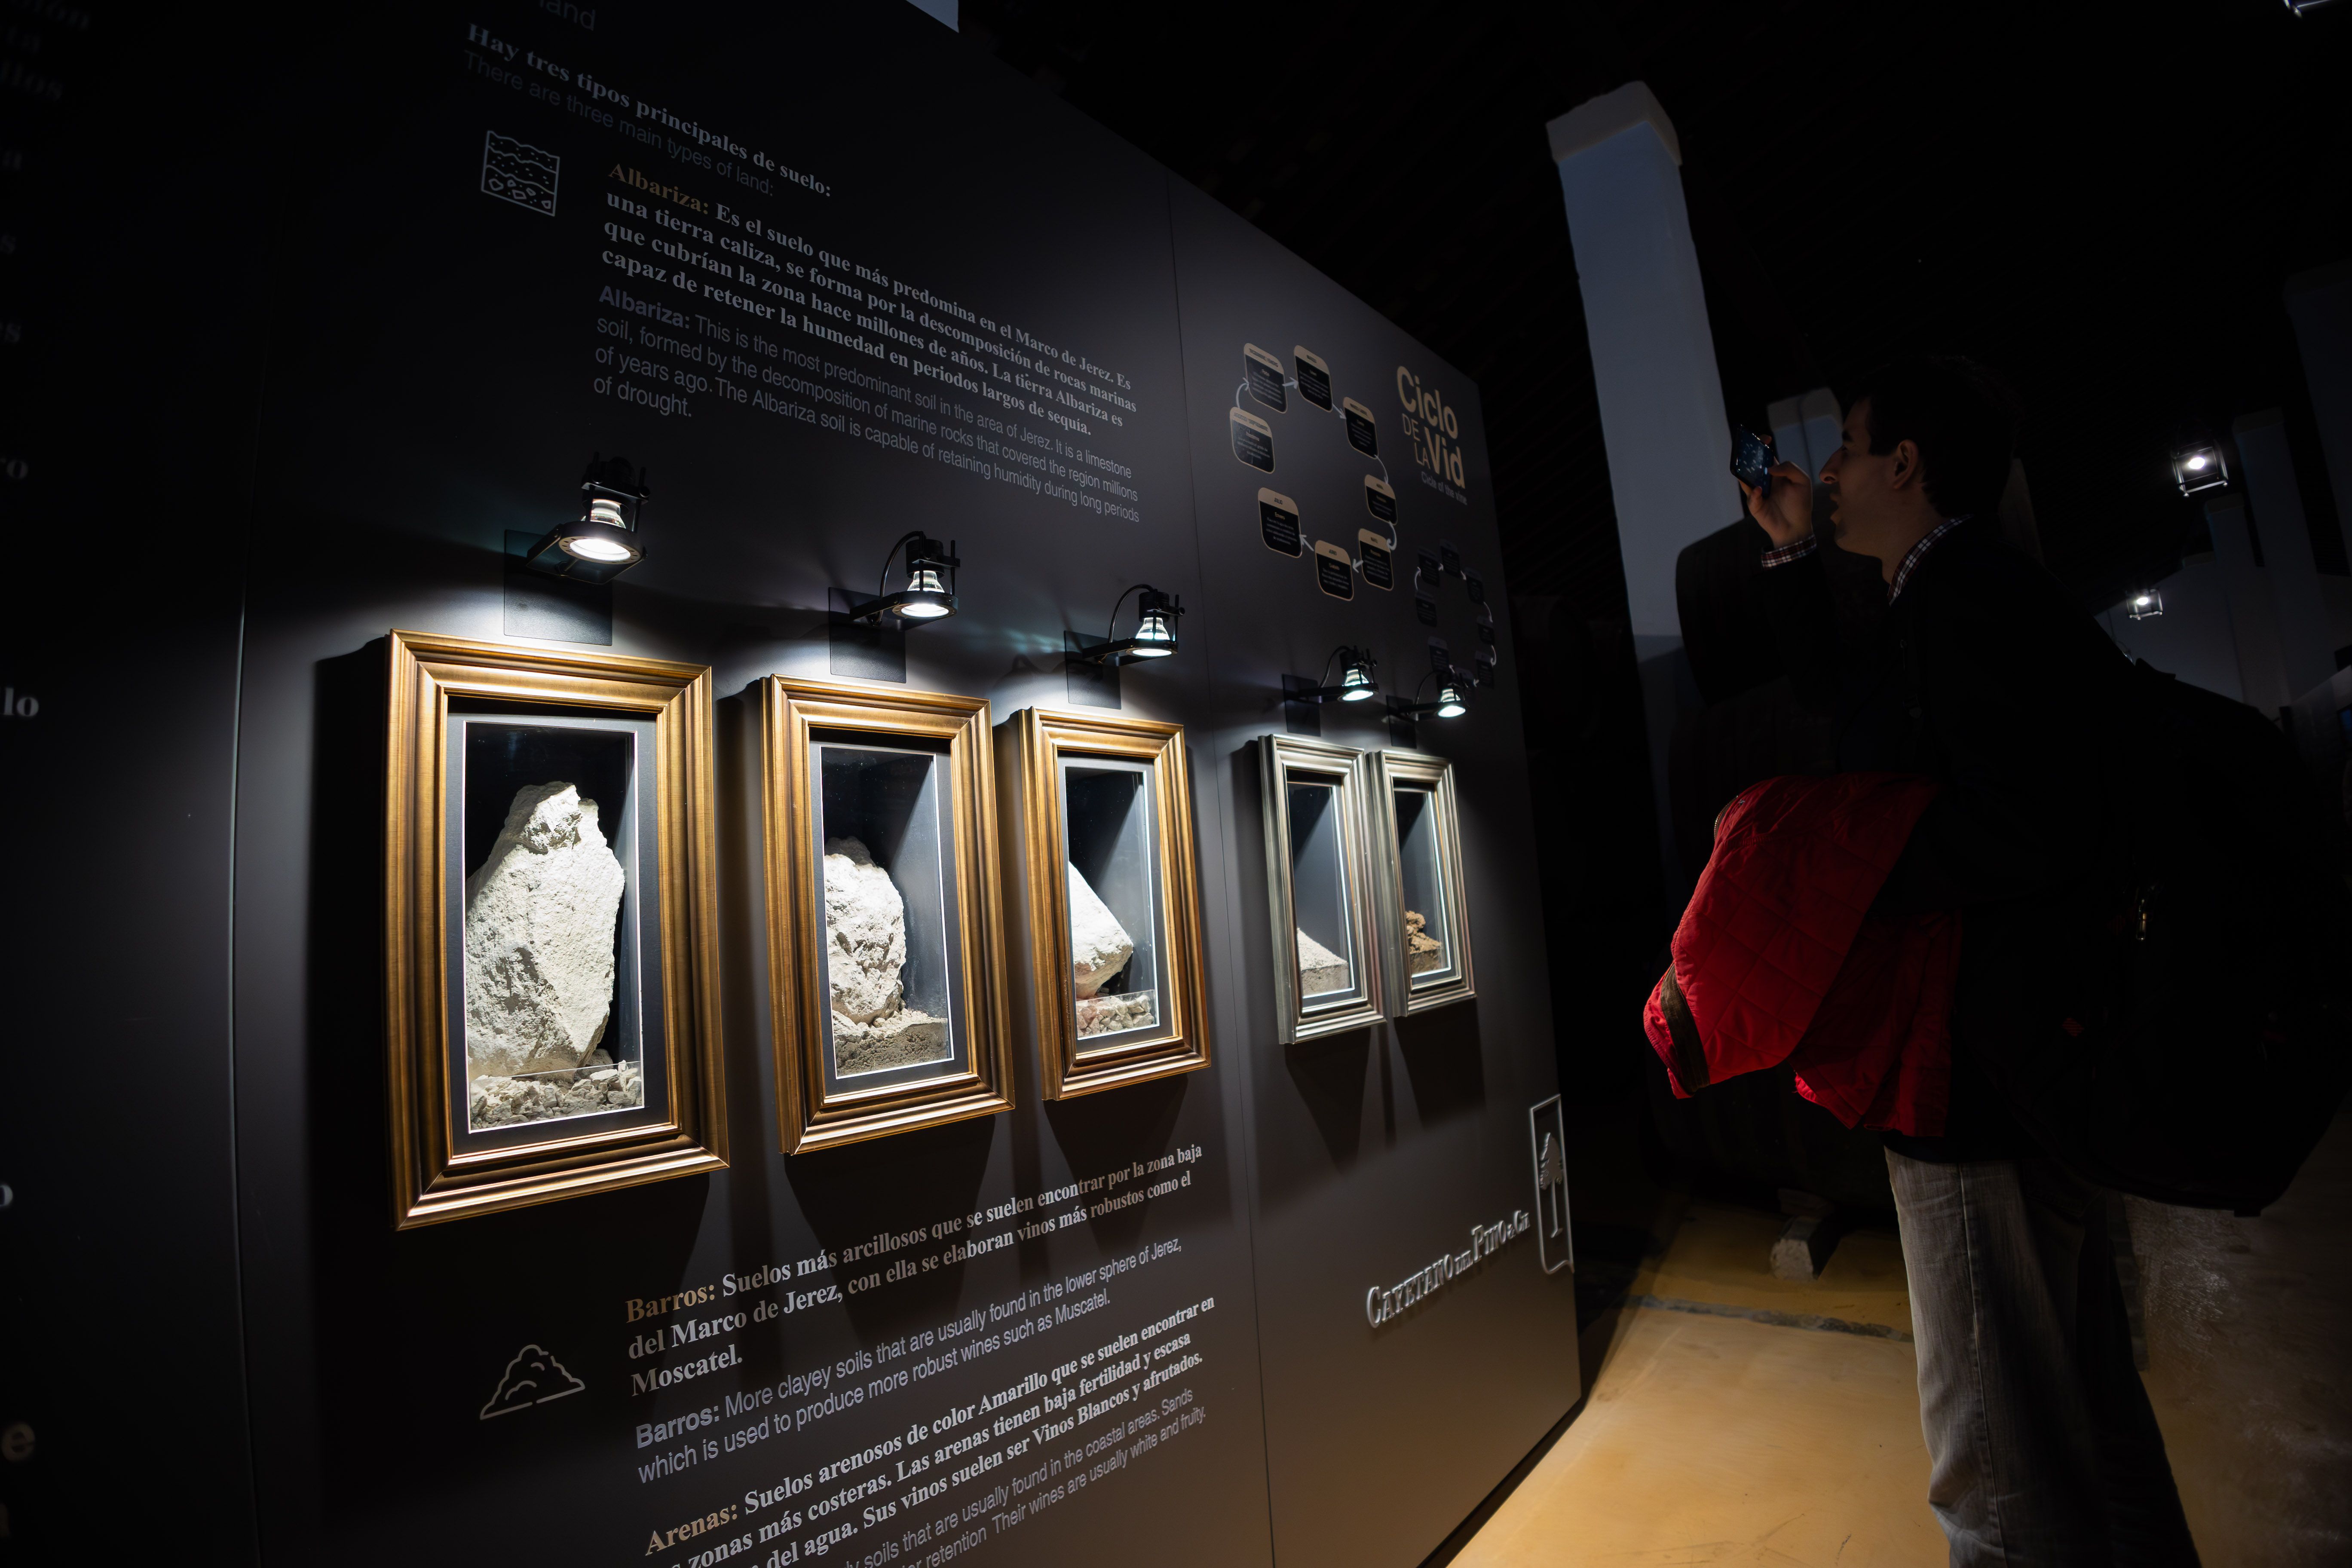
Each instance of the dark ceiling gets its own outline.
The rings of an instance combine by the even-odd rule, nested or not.
[[[1601,4],[1156,7],[1057,0],[962,0],[962,32],[1228,205],[1473,375],[1481,385],[1513,589],[1564,594],[1598,632],[1624,616],[1608,477],[1562,198],[1543,133],[1548,120],[1631,79],[1647,81],[1674,119],[1730,416],[1760,426],[1767,400],[1851,379],[1906,350],[1968,353],[2005,372],[2027,409],[2021,446],[2051,567],[2093,606],[2168,570],[2198,510],[2169,489],[2165,457],[2178,428],[2281,405],[2300,444],[2323,569],[2345,570],[2280,288],[2290,273],[2352,255],[2352,118],[2344,69],[2352,0],[2295,16],[2277,0],[2223,0],[2163,8],[1868,3],[1864,0],[1604,0]]]

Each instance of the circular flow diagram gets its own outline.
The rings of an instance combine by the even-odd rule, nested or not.
[[[1275,427],[1244,405],[1250,398],[1276,414],[1287,413],[1289,391],[1342,422],[1349,447],[1380,468],[1362,476],[1367,510],[1380,529],[1359,528],[1356,552],[1320,539],[1310,541],[1318,587],[1328,596],[1351,601],[1358,574],[1371,587],[1390,592],[1395,585],[1395,557],[1402,548],[1396,493],[1378,448],[1377,426],[1371,410],[1350,396],[1335,400],[1328,363],[1302,345],[1293,347],[1293,374],[1279,357],[1252,342],[1243,344],[1244,374],[1229,412],[1229,433],[1235,459],[1269,476],[1276,472]],[[1427,627],[1438,626],[1437,590],[1447,574],[1462,580],[1472,607],[1477,646],[1473,650],[1473,670],[1463,672],[1479,686],[1493,686],[1498,657],[1494,622],[1480,573],[1466,567],[1451,544],[1417,552],[1412,584],[1417,619]],[[1290,497],[1265,486],[1257,493],[1260,538],[1269,551],[1297,560],[1308,552],[1310,543],[1303,532],[1301,506]],[[1431,637],[1431,667],[1440,676],[1456,668],[1444,638]]]

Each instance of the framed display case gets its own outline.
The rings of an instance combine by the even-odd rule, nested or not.
[[[1380,951],[1374,930],[1374,872],[1364,752],[1286,733],[1263,736],[1261,752],[1269,903],[1275,969],[1278,1038],[1285,1044],[1374,1023],[1385,1016]]]
[[[726,1142],[717,979],[710,680],[707,667],[393,632],[390,645],[383,930],[395,1226],[405,1227],[724,1167]]]
[[[1006,824],[1020,871],[1045,1098],[1062,1099],[1205,1068],[1208,1053],[1191,791],[1181,726],[1147,720],[1029,710],[1015,716],[1004,728],[1008,769]]]
[[[782,1143],[789,1153],[1009,1110],[1012,1089],[989,709],[982,700],[771,676],[761,683],[764,850],[770,989]]]
[[[1389,1014],[1398,1017],[1475,996],[1475,981],[1452,763],[1414,752],[1391,749],[1370,757],[1371,805],[1381,875],[1378,905]]]

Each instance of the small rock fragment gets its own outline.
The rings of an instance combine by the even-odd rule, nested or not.
[[[1301,994],[1308,996],[1348,988],[1350,983],[1350,966],[1348,960],[1328,949],[1300,929],[1296,931]]]
[[[1156,994],[1147,992],[1101,994],[1081,998],[1075,1004],[1080,1037],[1120,1032],[1157,1023]]]
[[[1408,956],[1408,974],[1415,974],[1444,968],[1446,963],[1441,942],[1425,933],[1426,917],[1416,911],[1407,910],[1404,917]]]
[[[1076,996],[1089,999],[1124,969],[1134,951],[1133,939],[1074,864],[1066,865],[1072,960]]]

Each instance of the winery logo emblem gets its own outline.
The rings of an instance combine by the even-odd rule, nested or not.
[[[1536,1202],[1536,1226],[1539,1260],[1547,1275],[1573,1265],[1573,1247],[1565,1167],[1565,1130],[1562,1100],[1557,1096],[1530,1108],[1530,1136]]]
[[[585,1384],[568,1371],[553,1355],[536,1343],[526,1343],[509,1361],[495,1392],[479,1412],[479,1419],[486,1420],[582,1392]]]
[[[483,193],[551,216],[555,216],[560,163],[559,155],[489,131],[486,135],[482,184]]]
[[[1466,469],[1460,441],[1460,416],[1434,385],[1424,382],[1403,365],[1397,366],[1394,382],[1403,409],[1402,423],[1405,438],[1424,478],[1441,489],[1450,488],[1455,500],[1466,500]]]

